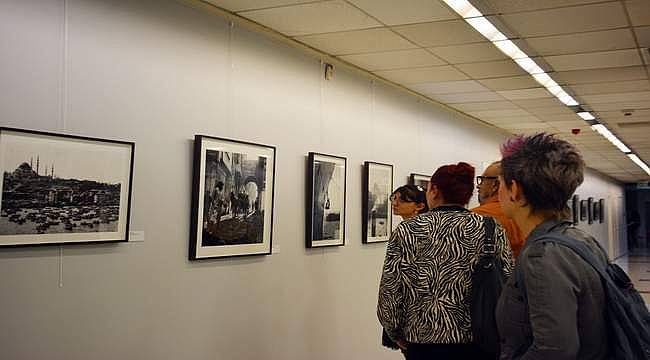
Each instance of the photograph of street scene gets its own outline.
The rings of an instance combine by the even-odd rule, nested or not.
[[[239,153],[210,150],[206,150],[203,203],[202,246],[214,246],[263,243],[264,233],[264,208],[266,192],[266,174],[267,158]]]

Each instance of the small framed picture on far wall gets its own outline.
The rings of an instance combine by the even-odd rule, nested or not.
[[[363,218],[362,231],[362,240],[363,244],[389,241],[392,229],[392,212],[390,198],[393,187],[393,165],[365,161],[364,165],[363,178],[363,185],[362,214]]]

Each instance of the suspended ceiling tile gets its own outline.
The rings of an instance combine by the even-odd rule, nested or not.
[[[566,108],[565,105],[555,98],[545,98],[541,99],[529,99],[517,100],[511,101],[527,110],[530,108],[538,108],[559,107]]]
[[[581,96],[589,95],[613,93],[632,92],[650,90],[650,82],[647,80],[629,80],[631,81],[585,84],[573,85],[569,86],[574,93]]]
[[[581,132],[586,130],[588,128],[587,124],[583,121],[577,120],[573,120],[569,121],[545,121],[545,122],[559,130],[569,134],[571,130],[576,128],[581,130]]]
[[[634,26],[650,25],[650,1],[646,0],[629,0],[625,2],[631,21]]]
[[[410,50],[405,50],[386,52],[360,54],[339,56],[340,58],[353,64],[370,71],[394,69],[430,66],[444,65],[445,62],[423,49],[412,49]]]
[[[645,27],[640,27],[634,28],[635,33],[640,47],[650,47],[650,26],[643,26]]]
[[[425,95],[448,94],[474,92],[485,92],[490,90],[486,88],[476,81],[472,80],[465,80],[461,81],[453,81],[429,83],[414,84],[408,87]]]
[[[483,37],[463,20],[453,20],[449,21],[445,21],[408,25],[391,28],[403,36],[423,47],[434,47],[458,44],[481,42],[485,40]]]
[[[452,64],[493,61],[507,59],[508,57],[499,50],[491,42],[486,41],[478,43],[429,48],[428,50],[432,52],[441,58]]]
[[[475,63],[459,64],[454,66],[475,79],[493,78],[523,75],[527,73],[511,60],[502,60],[504,61],[499,61]]]
[[[599,2],[603,0],[537,0],[533,1],[511,0],[484,0],[478,3],[479,4],[483,3],[491,10],[495,12],[504,14],[516,12],[530,11],[555,8],[565,6],[580,5]]]
[[[462,111],[472,111],[493,110],[520,109],[516,105],[508,101],[497,101],[495,102],[481,102],[469,103],[454,105],[454,107]]]
[[[379,22],[346,2],[341,0],[330,1],[304,4],[250,11],[239,13],[243,16],[289,36],[296,36],[363,29],[382,26]]]
[[[603,51],[610,51],[614,50],[635,48],[636,44],[631,29],[620,29],[582,33],[532,38],[525,39],[526,43],[539,55],[547,56],[550,55],[559,55]]]
[[[230,11],[235,12],[246,10],[267,8],[299,4],[301,3],[314,2],[310,0],[204,0],[209,3]]]
[[[650,105],[647,101],[627,101],[625,102],[601,103],[590,104],[594,111],[600,112],[601,111],[620,111],[628,109],[647,109]]]
[[[517,118],[527,116],[531,116],[531,114],[524,110],[518,109],[501,109],[497,110],[481,110],[468,112],[473,116],[483,119],[489,119],[512,118]]]
[[[647,75],[643,66],[634,66],[633,67],[601,69],[579,70],[559,72],[550,75],[559,83],[570,84],[579,84],[603,82],[624,81],[632,80],[647,79]]]
[[[628,49],[626,50],[620,50],[605,52],[588,53],[567,55],[545,56],[544,59],[552,66],[555,71],[566,71],[588,69],[595,69],[606,68],[623,67],[643,65],[637,49]]]
[[[469,78],[451,66],[436,66],[434,67],[404,69],[380,71],[374,72],[376,75],[401,84],[412,84],[432,82],[452,81],[459,80],[465,80]]]
[[[606,3],[586,5],[582,6],[558,8],[538,11],[503,15],[501,17],[511,30],[523,37],[543,36],[602,30],[625,27],[628,25],[627,18],[622,5],[618,2],[610,2]]]
[[[441,2],[428,0],[401,0],[397,10],[394,0],[347,0],[357,6],[383,23],[390,26],[395,25],[428,22],[446,20],[457,19],[460,17]]]
[[[490,91],[485,92],[465,93],[447,94],[443,94],[431,95],[437,101],[447,104],[464,103],[482,101],[496,101],[503,100],[503,98],[497,94]]]
[[[650,109],[643,110],[637,110],[630,112],[632,114],[626,117],[625,112],[621,111],[606,111],[598,112],[599,117],[608,120],[614,120],[617,122],[631,122],[646,121],[650,121]]]
[[[634,102],[639,102],[643,101],[647,102],[647,103],[650,108],[650,91],[643,92],[637,92],[621,93],[609,94],[589,95],[585,95],[582,97],[588,104],[602,103],[625,102],[631,101]]]
[[[499,126],[503,125],[508,124],[508,126],[516,127],[517,124],[526,123],[543,123],[540,119],[534,116],[530,115],[525,116],[511,117],[492,118],[488,118],[485,120]]]
[[[530,122],[526,123],[508,124],[503,124],[499,126],[501,127],[510,130],[516,129],[517,130],[524,130],[528,129],[533,130],[543,130],[549,128],[550,126],[544,123],[540,122]]]
[[[544,120],[544,121],[549,122],[569,122],[575,124],[577,120],[579,122],[586,126],[588,125],[586,122],[582,121],[580,117],[574,113],[571,114],[557,114],[551,115],[551,114],[540,116],[538,116]]]
[[[530,75],[521,75],[523,76],[507,77],[487,79],[483,79],[479,80],[480,83],[489,88],[493,90],[509,90],[522,89],[533,88],[539,86],[539,83],[533,79]]]
[[[567,107],[562,104],[555,106],[548,107],[522,106],[529,112],[534,115],[544,117],[548,115],[574,115],[574,112]]]
[[[509,100],[535,99],[542,98],[549,98],[554,96],[545,88],[541,87],[525,89],[510,90],[498,91],[500,95]]]
[[[364,53],[411,49],[417,47],[413,44],[386,28],[378,28],[376,29],[360,30],[354,31],[296,37],[295,39],[299,41],[333,55],[355,54]]]

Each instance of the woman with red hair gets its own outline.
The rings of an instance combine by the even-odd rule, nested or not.
[[[378,310],[379,321],[391,338],[407,351],[407,360],[428,359],[488,359],[472,342],[470,300],[473,268],[479,260],[486,235],[483,216],[468,211],[465,207],[473,194],[475,170],[471,165],[461,162],[439,167],[431,177],[427,194],[427,201],[431,211],[404,221],[394,231],[388,244],[379,291]],[[513,266],[511,249],[503,229],[497,225],[492,236],[495,241],[496,255],[503,265],[503,272],[509,276]]]

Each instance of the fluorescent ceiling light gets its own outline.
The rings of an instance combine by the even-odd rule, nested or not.
[[[493,44],[499,48],[502,52],[508,56],[513,59],[524,58],[528,57],[524,52],[517,47],[515,43],[510,40],[503,40],[501,41],[494,41]]]
[[[628,147],[619,140],[605,125],[601,124],[595,124],[590,127],[596,131],[603,136],[613,144],[620,150],[625,153],[629,153],[632,151]]]
[[[635,154],[627,154],[630,159],[636,164],[640,167],[649,175],[650,175],[650,167],[644,162]]]
[[[465,21],[469,24],[486,38],[492,42],[496,41],[507,40],[507,37],[503,34],[489,21],[484,17],[476,17],[472,18],[466,18]]]
[[[532,59],[528,57],[524,57],[524,58],[513,59],[519,66],[531,75],[540,73],[544,73],[545,71],[535,63]]]
[[[540,73],[538,74],[534,74],[532,75],[535,80],[543,86],[550,90],[549,88],[552,87],[558,87],[559,89],[559,86],[548,74],[544,73]]]
[[[582,118],[582,119],[586,121],[590,120],[594,120],[596,118],[589,112],[579,112],[576,114]]]
[[[462,17],[464,18],[475,17],[479,17],[483,14],[475,8],[469,1],[465,0],[444,0],[447,5],[449,6]]]

